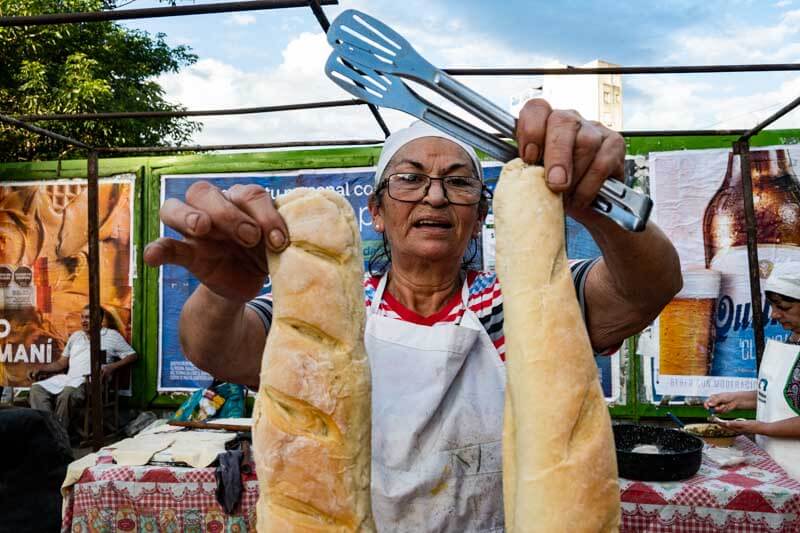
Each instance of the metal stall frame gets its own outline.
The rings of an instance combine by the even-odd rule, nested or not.
[[[137,147],[96,147],[29,123],[37,121],[105,120],[232,115],[366,105],[386,138],[391,133],[376,107],[361,100],[353,99],[245,108],[190,111],[174,111],[29,115],[14,117],[0,114],[0,122],[36,133],[75,147],[87,152],[90,302],[91,324],[92,395],[93,445],[97,450],[103,443],[103,416],[100,400],[100,333],[98,229],[97,199],[99,158],[101,154],[141,154],[305,147],[379,145],[383,140],[370,139],[210,145]],[[63,13],[32,16],[0,17],[0,26],[26,26],[123,20],[301,7],[309,7],[324,32],[330,25],[321,6],[338,4],[338,0],[251,0],[197,5],[75,13]],[[800,96],[751,129],[621,131],[622,137],[739,136],[732,144],[733,152],[740,155],[743,178],[749,272],[758,366],[763,353],[764,334],[756,240],[756,231],[749,161],[750,139],[762,130],[800,105]],[[800,71],[800,63],[779,64],[710,65],[706,66],[655,66],[567,68],[489,68],[445,69],[450,75],[467,76],[626,74],[662,74]]]

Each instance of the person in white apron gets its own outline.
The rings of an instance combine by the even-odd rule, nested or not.
[[[502,295],[493,273],[480,273],[464,264],[470,242],[477,245],[491,199],[475,149],[419,121],[385,139],[368,204],[374,230],[383,237],[384,268],[375,269],[365,282],[365,302],[370,302],[364,339],[372,370],[373,431],[372,494],[374,519],[380,531],[430,531],[479,532],[504,530],[501,445],[505,378],[502,357]],[[188,268],[201,282],[182,310],[180,327],[183,350],[188,359],[217,378],[257,387],[262,355],[272,316],[270,296],[256,297],[267,275],[256,237],[277,253],[286,245],[286,228],[262,186],[233,186],[224,192],[205,182],[188,190],[186,204],[173,198],[160,210],[163,222],[186,237],[182,242],[165,237],[148,246],[144,259],[151,267],[171,262]],[[581,275],[574,274],[579,295],[585,295],[587,329],[595,348],[610,348],[642,329],[681,288],[679,260],[669,240],[652,223],[640,234],[629,233],[588,207],[608,176],[623,177],[624,141],[619,135],[572,112],[554,111],[540,99],[523,108],[517,127],[521,155],[528,164],[544,161],[552,191],[567,192],[566,211],[590,230],[603,251],[603,259],[582,263]]]
[[[768,338],[759,368],[757,391],[752,391],[720,394],[710,397],[705,407],[712,407],[722,413],[737,409],[756,409],[756,420],[732,420],[720,424],[740,432],[755,434],[757,444],[763,449],[793,478],[800,480],[800,262],[789,262],[776,265],[767,280],[765,287],[765,293],[771,304],[771,318],[779,321],[788,332],[786,342]]]

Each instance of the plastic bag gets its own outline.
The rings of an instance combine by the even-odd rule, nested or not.
[[[191,395],[179,408],[173,417],[174,420],[183,421],[200,421],[212,418],[239,418],[244,417],[245,407],[245,388],[241,385],[223,382],[214,382],[211,387],[194,391]]]

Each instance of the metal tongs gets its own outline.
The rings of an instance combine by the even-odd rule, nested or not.
[[[437,68],[426,60],[400,35],[378,20],[359,11],[350,9],[343,12],[332,23],[326,36],[333,49],[324,70],[332,81],[353,95],[369,103],[406,112],[503,162],[509,161],[518,155],[518,149],[494,135],[470,124],[429,102],[408,87],[400,78],[408,78],[431,89],[495,128],[503,136],[513,139],[516,127],[516,118]],[[627,230],[639,232],[645,228],[652,206],[652,200],[628,187],[622,182],[612,179],[605,181],[592,206],[594,210],[608,217]]]

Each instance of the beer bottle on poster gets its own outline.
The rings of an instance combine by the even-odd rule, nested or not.
[[[709,203],[704,214],[703,229],[706,267],[721,272],[721,286],[716,311],[716,340],[710,375],[756,378],[756,360],[750,296],[746,227],[741,170],[738,156],[731,153],[728,158],[727,169],[723,182]],[[800,184],[792,166],[788,151],[784,149],[750,151],[750,155],[754,208],[756,221],[760,276],[763,283],[776,263],[800,260]],[[778,322],[769,320],[769,302],[764,298],[765,335],[769,338],[785,339],[785,332]]]

